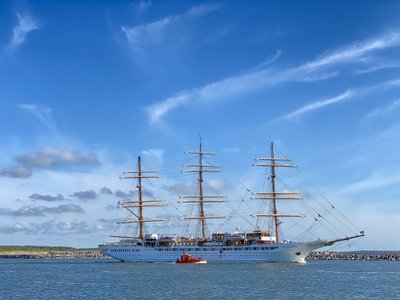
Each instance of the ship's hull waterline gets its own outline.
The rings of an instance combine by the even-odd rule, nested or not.
[[[325,246],[326,241],[316,241],[314,242],[300,242],[256,245],[248,246],[230,246],[212,247],[190,246],[162,247],[148,247],[131,245],[104,244],[99,246],[103,253],[124,262],[174,262],[184,253],[189,253],[196,257],[201,257],[207,260],[207,262],[224,262],[228,263],[247,262],[256,262],[260,263],[275,262],[305,263],[305,258],[307,254],[314,250]]]

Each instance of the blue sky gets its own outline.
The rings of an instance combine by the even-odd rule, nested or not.
[[[301,167],[297,177],[286,171],[281,174],[287,176],[292,186],[306,191],[307,198],[319,197],[317,191],[310,186],[309,181],[360,229],[368,235],[350,249],[400,249],[400,241],[394,238],[400,225],[399,183],[400,139],[400,22],[398,16],[400,5],[397,1],[252,1],[159,1],[1,1],[0,6],[0,147],[0,237],[3,244],[32,244],[94,246],[106,239],[113,230],[113,221],[125,215],[112,207],[129,193],[130,182],[117,180],[123,170],[134,169],[137,155],[142,155],[145,167],[160,169],[164,177],[159,181],[148,185],[149,193],[167,200],[168,206],[161,214],[172,216],[177,212],[178,193],[189,189],[194,178],[181,173],[182,163],[192,161],[183,151],[196,149],[201,133],[206,149],[220,153],[215,162],[222,163],[225,173],[212,176],[209,188],[228,196],[231,210],[244,197],[251,207],[247,189],[254,191],[262,189],[265,172],[254,169],[251,165],[256,157],[265,155],[271,140],[277,144],[279,151],[290,157]],[[245,221],[232,218],[225,230],[248,226]],[[314,238],[324,238],[324,232],[315,231]],[[174,222],[162,230],[174,230]],[[208,229],[220,228],[211,221]]]

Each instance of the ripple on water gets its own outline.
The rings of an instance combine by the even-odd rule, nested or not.
[[[381,298],[394,299],[400,295],[400,286],[398,282],[400,275],[399,262],[323,261],[311,261],[306,264],[226,264],[222,263],[195,265],[184,265],[157,263],[140,263],[136,264],[122,263],[111,260],[39,260],[1,259],[0,264],[0,283],[1,299],[53,299],[57,298],[80,299],[84,298],[95,299],[216,299],[251,299],[258,298],[283,299],[383,299]]]

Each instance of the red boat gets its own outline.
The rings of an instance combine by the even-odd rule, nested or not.
[[[176,261],[176,263],[181,264],[191,264],[189,263],[202,264],[207,263],[207,261],[203,258],[196,258],[192,257],[192,255],[185,253],[183,254],[182,254],[180,258]]]

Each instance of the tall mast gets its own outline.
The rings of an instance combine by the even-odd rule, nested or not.
[[[286,158],[275,158],[274,149],[274,145],[272,141],[270,151],[272,157],[264,158],[257,158],[256,161],[269,161],[265,164],[254,164],[254,166],[270,167],[271,171],[271,192],[258,192],[253,194],[257,195],[261,195],[261,197],[253,197],[253,199],[260,200],[268,200],[272,201],[272,213],[264,214],[266,213],[260,213],[253,216],[260,217],[270,217],[274,218],[275,243],[279,243],[279,217],[304,217],[304,215],[296,214],[284,214],[278,213],[277,206],[277,200],[302,200],[303,198],[299,197],[300,193],[298,192],[284,191],[286,192],[277,192],[275,184],[276,174],[276,167],[288,167],[293,168],[298,167],[294,165],[281,163],[282,161],[290,162],[290,160]]]
[[[142,181],[141,162],[141,158],[142,157],[138,156],[138,163],[137,161],[138,167],[138,184],[139,204],[139,226],[140,228],[139,233],[140,231],[139,238],[143,239],[142,238],[144,237],[144,233],[143,214],[143,208],[142,189]]]
[[[188,169],[183,172],[191,172],[198,173],[199,193],[198,195],[186,196],[182,196],[179,198],[188,199],[193,199],[191,200],[185,200],[181,203],[199,203],[199,215],[197,216],[180,218],[183,220],[200,220],[201,228],[201,237],[204,241],[207,238],[206,233],[206,219],[218,219],[225,218],[225,216],[217,216],[205,215],[205,210],[204,203],[219,202],[226,202],[220,198],[224,198],[224,196],[214,195],[204,195],[203,186],[204,181],[203,178],[203,172],[223,172],[219,165],[207,165],[203,163],[204,155],[216,155],[216,153],[203,151],[202,140],[200,136],[199,151],[189,151],[185,153],[189,154],[193,154],[199,156],[198,164],[186,164],[183,166],[196,169]]]
[[[145,234],[144,227],[144,223],[151,222],[161,222],[167,220],[161,219],[144,219],[143,211],[143,207],[160,207],[165,205],[160,204],[163,200],[143,200],[143,193],[142,178],[161,178],[157,175],[152,175],[152,174],[160,172],[155,170],[142,170],[141,165],[141,158],[142,157],[138,156],[137,165],[137,171],[127,171],[123,174],[133,174],[135,175],[123,176],[119,179],[138,179],[137,189],[138,191],[138,200],[129,200],[119,203],[119,207],[125,208],[131,212],[136,219],[117,222],[120,224],[126,224],[139,223],[139,238],[143,239]],[[133,210],[138,208],[138,214]]]
[[[272,141],[271,143],[271,186],[273,198],[273,209],[275,228],[275,235],[276,241],[278,244],[279,238],[279,229],[278,231],[279,222],[277,214],[276,200],[275,183],[275,176],[276,178],[275,171],[275,165],[274,150],[274,146]]]
[[[202,145],[202,141],[200,136],[199,159],[199,192],[200,210],[202,238],[205,239],[206,235],[205,228],[204,207],[204,203],[203,186],[203,160]]]

